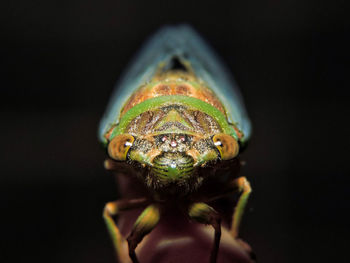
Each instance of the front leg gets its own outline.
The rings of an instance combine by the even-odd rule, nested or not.
[[[249,181],[245,178],[247,177],[240,177],[232,181],[231,186],[232,186],[238,190],[241,194],[237,203],[233,214],[232,221],[231,229],[230,231],[233,237],[236,238],[238,237],[239,228],[243,214],[244,210],[250,194],[252,190]]]
[[[242,241],[238,237],[239,229],[242,218],[244,211],[246,205],[250,194],[252,190],[249,181],[244,177],[240,177],[233,180],[229,183],[227,188],[220,193],[213,195],[206,200],[206,202],[210,202],[218,200],[226,197],[236,193],[240,194],[238,201],[234,209],[230,231],[231,236],[241,243],[243,247],[250,255],[253,260],[255,256],[250,247],[248,246]]]
[[[160,210],[158,206],[154,204],[152,204],[147,207],[138,218],[135,223],[132,230],[131,234],[128,236],[127,240],[129,247],[129,255],[133,262],[133,263],[137,263],[139,262],[136,255],[135,250],[138,244],[141,242],[145,235],[149,234],[155,227],[159,221],[160,217]]]
[[[118,263],[126,262],[128,255],[124,253],[122,249],[123,245],[126,241],[124,237],[121,235],[120,231],[112,217],[119,214],[121,212],[136,208],[141,207],[147,204],[148,202],[146,198],[142,198],[138,199],[130,199],[132,200],[123,199],[112,202],[106,203],[103,213],[103,217],[107,226],[107,228],[112,239],[117,256]]]
[[[213,208],[208,205],[204,203],[196,203],[192,205],[189,208],[188,214],[190,218],[191,219],[197,222],[210,225],[214,228],[215,232],[214,237],[214,242],[210,257],[210,263],[216,263],[217,259],[218,252],[220,244],[221,232],[221,219],[219,215]]]
[[[239,229],[242,218],[244,211],[246,205],[249,197],[252,190],[249,181],[244,177],[239,177],[231,181],[226,188],[221,193],[217,193],[207,198],[205,202],[212,202],[229,196],[236,193],[240,194],[238,201],[234,209],[234,212],[232,218],[232,222],[230,230],[231,235],[235,238],[239,237],[238,236]]]

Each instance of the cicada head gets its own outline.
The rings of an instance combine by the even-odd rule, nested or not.
[[[142,135],[134,136],[130,134],[122,134],[114,136],[110,141],[108,145],[108,153],[111,158],[117,161],[124,161],[144,168],[148,171],[143,174],[146,185],[153,190],[158,191],[186,194],[195,190],[201,185],[205,175],[198,173],[198,169],[202,168],[209,164],[232,159],[238,155],[239,147],[236,139],[230,135],[219,133],[215,135],[204,136],[196,134],[176,133],[163,133],[165,134]]]

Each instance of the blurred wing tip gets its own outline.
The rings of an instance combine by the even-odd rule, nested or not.
[[[185,34],[193,34],[197,35],[198,34],[191,25],[184,23],[180,23],[182,24],[172,25],[166,25],[162,27],[157,32],[165,35],[175,35],[180,33]],[[158,33],[154,34],[157,35],[157,34]]]

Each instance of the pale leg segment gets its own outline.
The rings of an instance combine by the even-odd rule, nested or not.
[[[156,226],[158,224],[160,217],[160,210],[158,206],[154,204],[151,204],[146,208],[138,218],[135,223],[132,230],[131,234],[129,235],[127,239],[129,250],[129,255],[132,260],[133,263],[139,263],[139,262],[136,255],[135,250],[138,244],[141,242],[145,235],[149,234]]]
[[[126,241],[124,237],[121,235],[120,231],[112,217],[117,215],[121,212],[136,208],[141,207],[147,204],[148,202],[146,198],[142,198],[138,199],[134,199],[128,200],[123,199],[107,203],[104,208],[103,213],[103,217],[107,226],[108,231],[111,237],[117,255],[117,259],[119,263],[126,262],[126,257],[129,256],[125,254],[122,249],[123,245]]]
[[[221,232],[221,218],[219,215],[213,208],[206,204],[201,202],[202,203],[195,203],[190,206],[188,212],[190,219],[203,224],[210,225],[214,228],[214,241],[211,253],[209,262],[212,263],[216,263],[220,244]]]
[[[238,190],[241,194],[235,207],[232,219],[232,223],[230,231],[231,235],[235,238],[237,238],[239,233],[239,228],[246,205],[250,194],[252,190],[249,181],[245,178],[247,177],[240,177],[232,181],[232,186],[238,188]]]

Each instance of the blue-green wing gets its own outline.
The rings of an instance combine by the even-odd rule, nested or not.
[[[164,27],[153,36],[146,44],[136,58],[131,64],[125,74],[117,85],[116,89],[113,94],[105,114],[100,124],[99,133],[99,137],[102,142],[105,140],[103,136],[108,129],[114,124],[118,122],[121,110],[124,104],[131,95],[143,84],[149,81],[157,71],[160,62],[167,64],[172,63],[172,59],[176,57],[184,61],[189,61],[196,75],[208,84],[225,106],[230,123],[235,123],[239,129],[243,131],[244,135],[243,142],[245,142],[249,139],[251,132],[251,125],[244,106],[243,100],[235,82],[228,72],[228,71],[212,50],[198,34],[190,27],[186,25]]]

